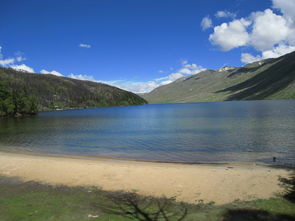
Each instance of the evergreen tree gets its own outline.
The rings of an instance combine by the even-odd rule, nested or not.
[[[28,115],[36,114],[38,111],[37,99],[32,96],[29,96],[26,91],[18,90],[12,90],[4,83],[6,82],[0,82],[0,116],[13,116],[25,115],[30,114]]]

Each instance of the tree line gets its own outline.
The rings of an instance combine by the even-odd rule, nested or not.
[[[8,86],[8,84],[4,82],[0,82],[0,117],[16,117],[26,115],[33,115],[37,113],[38,111],[37,99],[33,96],[28,95],[27,91],[24,89],[25,90],[20,90],[12,89],[12,88]]]

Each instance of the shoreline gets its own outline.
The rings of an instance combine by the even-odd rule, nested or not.
[[[1,153],[6,154],[4,153],[10,154],[23,155],[45,157],[61,158],[74,159],[90,160],[99,161],[113,161],[134,162],[152,163],[163,164],[169,164],[190,165],[213,165],[211,166],[217,165],[215,166],[224,165],[252,165],[269,166],[273,166],[275,165],[257,161],[215,161],[217,162],[209,161],[201,161],[197,162],[185,161],[180,161],[150,160],[146,159],[126,158],[120,158],[103,156],[87,155],[65,154],[46,153],[30,152],[22,151],[24,152],[19,152],[0,150],[0,155]],[[283,168],[285,164],[276,164],[275,166],[279,166]],[[288,166],[286,163],[286,168],[288,168]]]
[[[168,164],[191,165],[210,165],[214,166],[214,165],[218,166],[225,165],[255,165],[275,168],[276,167],[284,169],[290,169],[295,168],[295,165],[286,163],[269,163],[261,161],[194,161],[196,162],[188,161],[180,161],[158,160],[154,160],[135,158],[130,158],[110,157],[106,156],[86,155],[71,154],[53,153],[48,153],[24,151],[20,150],[15,151],[1,150],[0,148],[0,154],[3,153],[22,155],[34,156],[47,157],[59,158],[76,159],[88,160],[101,161],[112,161],[135,162],[152,163],[163,164]]]
[[[25,182],[30,181],[34,181],[46,184],[56,185],[77,186],[95,186],[107,191],[116,191],[121,190],[125,191],[136,192],[141,195],[159,197],[163,196],[170,197],[176,197],[176,201],[181,201],[189,203],[194,203],[200,200],[207,202],[213,201],[217,204],[224,204],[232,202],[236,200],[249,200],[270,198],[282,193],[284,190],[279,184],[278,177],[289,177],[290,172],[286,169],[270,167],[264,164],[236,162],[218,163],[202,163],[194,164],[163,162],[151,162],[122,159],[62,155],[32,154],[0,152],[0,175],[8,177],[16,177]]]

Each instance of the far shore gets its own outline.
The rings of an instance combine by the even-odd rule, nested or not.
[[[176,197],[176,200],[191,203],[195,203],[202,199],[205,203],[213,201],[217,204],[224,204],[239,200],[244,201],[274,197],[283,193],[284,189],[280,186],[279,177],[289,177],[290,173],[287,169],[278,169],[254,163],[188,164],[172,163],[147,162],[124,160],[117,160],[105,158],[100,159],[88,157],[57,156],[36,154],[23,154],[0,152],[0,175],[8,177],[17,177],[24,181],[36,181],[42,183],[54,185],[81,186],[95,186],[105,190],[115,191],[120,190],[134,192],[144,195],[158,197],[164,196],[169,197]]]

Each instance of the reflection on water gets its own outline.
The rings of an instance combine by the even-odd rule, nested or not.
[[[236,161],[259,161],[270,162],[273,156],[277,157],[280,162],[292,162],[295,158],[295,100],[288,100],[284,101],[256,101],[174,104],[151,105],[62,111],[40,113],[38,116],[21,119],[0,119],[0,150],[60,154],[88,155],[96,156],[151,160],[195,162]]]

